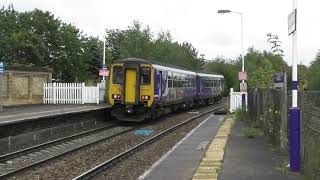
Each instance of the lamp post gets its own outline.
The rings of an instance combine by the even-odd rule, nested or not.
[[[242,64],[242,68],[241,70],[243,74],[244,72],[244,44],[243,25],[243,14],[240,12],[233,11],[229,10],[218,10],[217,13],[219,14],[234,13],[240,15],[241,19],[241,56]],[[242,95],[242,108],[245,108],[246,100],[246,95],[244,92]],[[242,84],[246,83],[244,82],[246,81],[242,80]]]
[[[105,40],[106,42],[105,38],[107,37],[103,36],[103,67],[105,67],[105,53],[106,49],[105,51],[105,45],[106,44]],[[105,82],[105,76],[103,76],[103,82]]]

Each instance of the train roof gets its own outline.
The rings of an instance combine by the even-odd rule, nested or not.
[[[134,62],[141,63],[150,64],[157,69],[167,70],[170,71],[185,74],[195,75],[199,75],[201,77],[209,77],[220,78],[224,78],[224,76],[222,75],[217,74],[201,73],[191,70],[189,70],[185,68],[175,66],[170,64],[166,64],[161,62],[151,60],[147,60],[140,58],[133,57],[131,58],[127,58],[119,60],[116,60],[115,63],[128,62]]]
[[[170,71],[177,73],[192,75],[196,75],[196,73],[192,71],[183,70],[181,69],[173,68],[165,66],[154,64],[151,65],[154,67],[154,68],[163,70]]]
[[[119,60],[114,61],[114,63],[129,62],[134,62],[143,63],[150,64],[152,63],[144,59],[138,58],[132,57],[134,58],[127,58]]]
[[[224,76],[222,75],[209,74],[203,73],[197,73],[198,76],[203,77],[209,77],[220,78],[224,78]]]

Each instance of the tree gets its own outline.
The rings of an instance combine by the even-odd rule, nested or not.
[[[230,89],[230,88],[234,88],[235,91],[238,91],[239,89],[238,71],[241,69],[241,65],[236,63],[235,61],[229,60],[221,56],[217,56],[213,61],[207,63],[207,71],[213,73],[217,73],[223,75],[225,79],[226,87],[226,93],[228,93]]]
[[[89,77],[85,78],[87,79],[96,80],[94,79],[99,79],[98,73],[101,67],[102,63],[103,53],[102,55],[103,49],[103,43],[97,38],[92,37],[88,37],[83,40],[83,53],[82,57],[83,61],[86,66],[84,67],[86,72],[87,72]],[[106,59],[109,59],[108,56],[107,54]],[[107,64],[109,64],[108,61]]]
[[[264,61],[264,65],[251,73],[250,74],[248,80],[248,84],[250,87],[269,88],[273,86],[273,75],[276,71],[274,69],[270,60],[266,59]]]
[[[282,58],[280,55],[277,55],[273,53],[265,51],[261,52],[252,47],[248,49],[248,52],[245,57],[245,66],[248,73],[248,83],[249,87],[255,87],[268,88],[272,87],[273,83],[272,84],[273,81],[272,74],[278,72],[286,72],[288,68],[287,64],[286,63]]]
[[[311,62],[308,73],[307,72],[308,88],[310,90],[319,91],[320,89],[320,50],[319,50],[316,55],[315,59]]]
[[[143,28],[141,23],[137,21],[134,21],[133,24],[126,29],[122,30],[116,29],[106,29],[106,45],[109,53],[114,60],[131,57],[136,57],[151,60],[170,65],[174,65],[185,68],[195,70],[201,70],[203,63],[199,57],[198,59],[198,51],[191,43],[185,42],[181,43],[175,42],[174,43],[169,32],[160,32],[157,37],[154,37],[149,27]]]
[[[87,37],[76,27],[70,24],[64,23],[50,12],[37,9],[27,12],[19,12],[15,11],[13,5],[9,5],[8,9],[3,6],[0,10],[0,33],[1,37],[0,42],[0,59],[3,59],[6,64],[16,64],[31,65],[37,67],[49,67],[53,68],[53,78],[68,82],[72,82],[83,81],[89,78],[97,78],[97,63],[98,53],[101,49],[101,43],[97,38]]]

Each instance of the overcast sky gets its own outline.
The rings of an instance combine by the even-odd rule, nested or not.
[[[135,19],[141,22],[145,25],[149,25],[154,33],[169,30],[175,40],[181,42],[186,41],[191,42],[201,53],[205,54],[205,59],[211,59],[219,55],[229,58],[234,58],[240,55],[241,51],[240,46],[240,16],[236,14],[229,14],[221,15],[216,13],[218,9],[230,9],[234,11],[242,12],[244,16],[244,39],[245,49],[251,46],[253,46],[260,50],[268,49],[272,46],[267,44],[267,33],[277,34],[283,43],[283,49],[285,52],[285,59],[291,66],[291,37],[288,36],[288,28],[287,21],[288,15],[292,10],[292,0],[50,0],[0,0],[0,5],[7,5],[11,2],[17,10],[21,11],[32,10],[36,8],[49,11],[53,13],[65,22],[74,24],[86,34],[94,36],[102,36],[105,28],[111,29],[116,28],[122,29],[128,27]],[[320,13],[319,9],[320,5],[320,0],[298,0],[298,62],[308,65],[313,60],[318,49],[320,49]]]

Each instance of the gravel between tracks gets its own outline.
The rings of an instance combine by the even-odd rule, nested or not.
[[[75,177],[101,163],[149,138],[149,136],[143,136],[135,135],[132,131],[116,137],[104,142],[99,143],[91,147],[85,148],[66,155],[60,158],[58,158],[42,165],[17,174],[9,179],[35,179],[33,180],[42,179],[70,179]],[[125,160],[115,167],[120,167],[119,170],[112,168],[110,178],[113,179],[134,179],[142,173],[149,166],[155,161],[161,157],[161,155],[169,149],[189,131],[205,118],[203,117],[181,128],[168,136],[164,137],[157,145],[162,143],[161,148],[155,148],[154,150],[150,150],[151,154],[146,153],[145,157],[136,159],[139,161],[131,161]],[[186,112],[183,113],[171,115],[154,122],[146,123],[141,129],[155,130],[154,134],[159,132],[187,119],[194,116],[194,114]],[[216,107],[213,105],[199,109],[200,113],[213,108]],[[131,165],[128,167],[122,165],[125,162]],[[142,150],[136,154],[142,153],[147,150]],[[137,169],[133,168],[138,166],[142,166]],[[109,179],[109,175],[108,177],[104,177],[104,179]],[[180,129],[185,129],[184,131],[180,131]],[[222,106],[221,102],[218,106]],[[133,172],[136,175],[132,175]],[[153,147],[154,145],[149,146]],[[138,164],[134,163],[138,162]],[[128,168],[128,170],[124,170]]]

